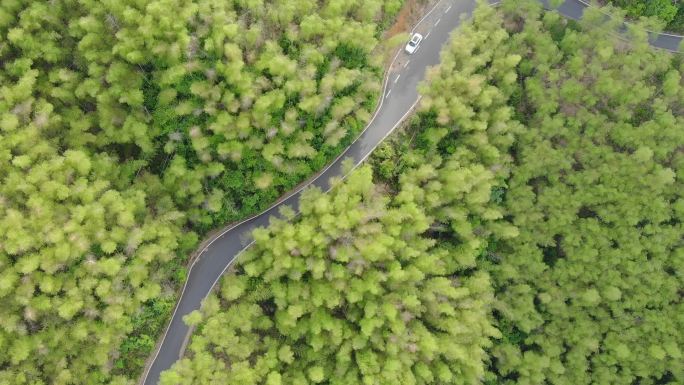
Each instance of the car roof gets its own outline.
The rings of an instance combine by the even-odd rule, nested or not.
[[[411,39],[411,41],[415,41],[421,39],[422,39],[422,35],[421,35],[418,33],[414,33]]]

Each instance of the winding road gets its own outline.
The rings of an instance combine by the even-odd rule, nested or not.
[[[183,316],[201,307],[202,301],[209,293],[222,275],[242,251],[251,245],[251,231],[257,227],[267,226],[272,216],[278,216],[278,208],[285,204],[297,210],[299,197],[303,188],[313,185],[327,192],[330,177],[342,175],[342,161],[346,158],[352,158],[354,165],[359,165],[401,122],[421,100],[416,86],[424,77],[427,67],[438,64],[441,47],[447,42],[451,31],[460,24],[462,14],[470,15],[476,6],[476,0],[440,0],[421,20],[414,29],[425,37],[417,52],[410,56],[402,52],[397,53],[386,75],[382,98],[373,118],[361,135],[333,162],[320,173],[286,198],[260,214],[224,230],[205,246],[190,268],[188,276],[170,322],[152,359],[143,375],[141,383],[145,385],[153,385],[158,383],[161,372],[167,369],[182,356],[191,331],[183,322]],[[559,13],[568,18],[579,19],[590,3],[581,0],[566,0],[558,9]],[[677,52],[683,37],[668,34],[651,34],[651,44],[656,47]],[[540,0],[547,8],[550,1]],[[490,1],[493,5],[498,1]]]

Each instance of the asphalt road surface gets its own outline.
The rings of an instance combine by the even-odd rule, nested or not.
[[[471,14],[476,5],[475,0],[441,0],[418,24],[414,29],[425,37],[413,55],[402,52],[396,56],[392,71],[388,73],[381,104],[374,117],[360,137],[320,174],[303,187],[314,185],[325,191],[329,188],[328,180],[332,177],[342,175],[341,164],[345,158],[351,158],[356,165],[360,164],[385,137],[408,115],[419,100],[417,85],[424,77],[427,68],[438,64],[441,47],[447,42],[450,34],[460,23],[460,14]],[[289,205],[297,211],[300,189],[281,202],[262,213],[224,231],[204,249],[191,267],[187,280],[169,326],[165,332],[161,345],[155,353],[153,361],[143,376],[143,385],[157,385],[161,372],[169,368],[182,356],[190,330],[182,321],[183,316],[200,307],[201,303],[224,272],[241,252],[251,244],[251,231],[257,227],[268,225],[269,218],[278,215],[278,208],[283,205]],[[575,19],[580,18],[588,5],[580,0],[568,0],[557,10],[564,16]],[[654,46],[673,51],[677,50],[683,37],[664,34],[653,36],[651,42]],[[541,1],[547,5],[549,1]]]
[[[652,46],[674,52],[679,52],[681,43],[683,38],[682,36],[664,33],[654,33],[652,32],[649,39]],[[556,10],[565,17],[577,20],[581,18],[586,8],[590,6],[590,0],[567,0]],[[548,9],[550,0],[540,0]],[[623,30],[627,29],[626,24],[623,24]]]

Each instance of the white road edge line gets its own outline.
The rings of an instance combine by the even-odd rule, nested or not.
[[[189,277],[192,269],[205,251],[218,239],[228,232],[241,225],[278,207],[280,203],[299,192],[311,184],[311,183],[302,186],[289,194],[284,196],[267,209],[241,221],[226,229],[212,239],[200,252],[190,266],[186,277]],[[161,340],[157,344],[154,355],[151,360],[146,365],[140,384],[145,384],[149,371],[158,357],[161,348],[175,316],[186,288],[188,280],[186,279],[180,294],[176,302],[173,313],[169,319],[168,323]],[[384,98],[380,98],[380,102],[373,116],[363,130],[359,133],[354,141],[339,155],[322,170],[317,175],[321,175],[341,158],[347,151],[362,135],[372,123],[380,111],[383,104]],[[439,0],[414,26],[410,33],[413,33],[416,29],[444,0]],[[402,49],[398,49],[391,63],[387,68],[387,73],[384,80],[383,93],[387,86],[392,65],[396,60]],[[208,291],[211,292],[218,281],[237,258],[243,251],[244,251],[244,247],[229,263]],[[245,247],[250,247],[253,241]],[[419,95],[418,100],[423,96]],[[312,183],[316,178],[311,180]],[[390,132],[394,130],[395,126]],[[387,137],[387,134],[383,139]]]
[[[413,33],[420,24],[434,11],[443,0],[440,0],[431,8],[429,12],[424,15],[414,26],[410,32],[411,33]]]
[[[680,35],[667,33],[663,32],[656,32],[645,28],[641,28],[649,34],[653,34],[680,38],[680,44],[684,39],[684,35]],[[613,18],[614,16],[593,5],[585,0],[575,0],[587,7],[585,8],[597,8],[603,14],[608,17]],[[679,50],[674,50],[669,48],[663,47],[659,47],[652,44],[650,39],[649,44],[653,49],[665,51],[677,54],[683,52]],[[614,36],[624,41],[629,41],[619,34],[610,33]],[[500,5],[501,1],[497,1],[489,4],[494,7]],[[633,25],[629,21],[623,20],[623,24],[628,25]],[[558,9],[550,7],[545,9],[552,11]]]
[[[640,28],[651,36],[646,40],[651,48],[674,53],[682,53],[677,49],[672,49],[665,47],[660,47],[652,44],[652,40],[651,39],[652,35],[661,35],[673,37],[680,38],[680,44],[684,40],[684,36],[680,35],[670,34],[662,32],[657,32],[650,30],[646,28]],[[600,7],[597,7],[588,2],[584,0],[578,0],[576,1],[584,5],[585,5],[585,10],[591,8],[598,9],[599,12],[611,19],[615,19],[615,15],[609,13],[605,11]],[[608,31],[610,34],[624,41],[628,41],[630,40],[622,35],[623,34]],[[626,26],[635,25],[631,22],[623,19],[622,24]],[[551,10],[555,10],[557,8],[547,8]],[[584,9],[582,14],[584,16]]]
[[[405,113],[385,135],[377,142],[375,146],[351,168],[349,172],[340,177],[340,181],[344,181],[356,168],[365,162],[365,161],[380,144],[398,127],[413,110],[422,98],[422,95],[418,95],[418,97],[414,103],[409,107]],[[219,276],[214,282],[210,290],[211,291],[223,276],[227,270],[238,258],[242,253],[252,246],[256,242],[253,240],[242,248],[228,264],[223,270]],[[185,337],[184,347],[185,347],[194,328],[189,328],[188,333]],[[327,193],[336,186],[331,186],[323,193]],[[179,359],[182,359],[183,350],[179,354]],[[298,211],[295,216],[296,219],[300,214]]]
[[[664,32],[657,32],[650,30],[646,28],[642,28],[647,32],[654,34],[657,34],[667,36],[684,39],[684,35],[681,35]],[[598,8],[586,0],[576,0],[583,4],[588,8]],[[599,11],[605,15],[611,17],[609,18],[614,18],[615,16],[609,13],[604,11],[598,6]],[[627,20],[623,20],[624,23],[634,25],[631,23]],[[673,52],[680,52],[678,51],[673,51],[669,49],[664,49]]]
[[[399,76],[398,74],[394,81],[395,85],[399,79],[401,75],[400,73]]]
[[[399,126],[418,104],[422,97],[422,95],[418,95],[418,97],[414,103],[409,107],[405,113],[395,124],[376,144],[373,148],[352,167],[349,172],[341,176],[340,180],[343,181],[359,166],[365,162],[365,161],[380,144]],[[227,270],[238,258],[242,253],[252,246],[256,242],[252,240],[238,252],[235,256],[224,269],[212,285],[210,292],[223,276]],[[323,193],[328,193],[335,186],[331,186]],[[296,218],[302,213],[297,212],[294,218]],[[183,352],[179,352],[179,359]]]
[[[267,209],[251,217],[247,218],[236,224],[226,229],[218,235],[213,238],[200,252],[195,259],[188,270],[188,278],[191,271],[195,264],[201,257],[201,256],[213,242],[220,238],[226,233],[232,230],[238,226],[270,211],[280,205],[280,203],[310,185],[309,183],[283,197]],[[143,375],[140,384],[144,384],[151,368],[158,356],[161,347],[171,326],[171,322],[174,318],[188,282],[187,278],[186,280],[177,301],[162,338],[156,346],[155,353],[152,359],[146,367]],[[380,102],[374,115],[361,133],[359,133],[356,139],[350,144],[348,148],[363,134],[373,121],[381,109],[384,98],[380,98]],[[432,9],[427,13],[415,24],[410,33],[413,33],[416,29],[437,7],[444,0],[440,0],[434,5]],[[238,256],[242,253],[243,249],[233,258],[210,289],[210,292],[226,270]],[[323,173],[330,167],[337,162],[338,159],[346,153],[346,150],[324,168],[319,174]],[[386,89],[388,77],[390,72],[391,64],[389,65],[385,80],[385,84],[382,90]],[[394,63],[401,50],[398,49],[391,63]],[[660,33],[663,35],[681,37],[681,35],[673,35],[665,33]],[[489,5],[496,6],[501,2],[496,2]],[[577,0],[583,3],[589,5],[585,0]],[[253,241],[245,247],[248,248],[253,242]],[[674,52],[679,52],[667,49],[666,50]],[[420,100],[420,94],[418,100]]]
[[[414,103],[409,107],[405,113],[395,124],[376,144],[350,171],[350,172],[342,176],[341,179],[342,180],[346,179],[349,174],[364,162],[381,143],[402,123],[403,123],[405,119],[413,110],[418,104],[422,98],[422,95],[418,95],[418,97]],[[330,187],[326,192],[330,191]]]

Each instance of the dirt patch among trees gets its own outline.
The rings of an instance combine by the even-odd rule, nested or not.
[[[414,24],[422,17],[429,7],[433,6],[438,0],[407,0],[402,8],[396,17],[395,23],[389,28],[385,35],[386,39],[392,37],[400,33],[409,31]]]

